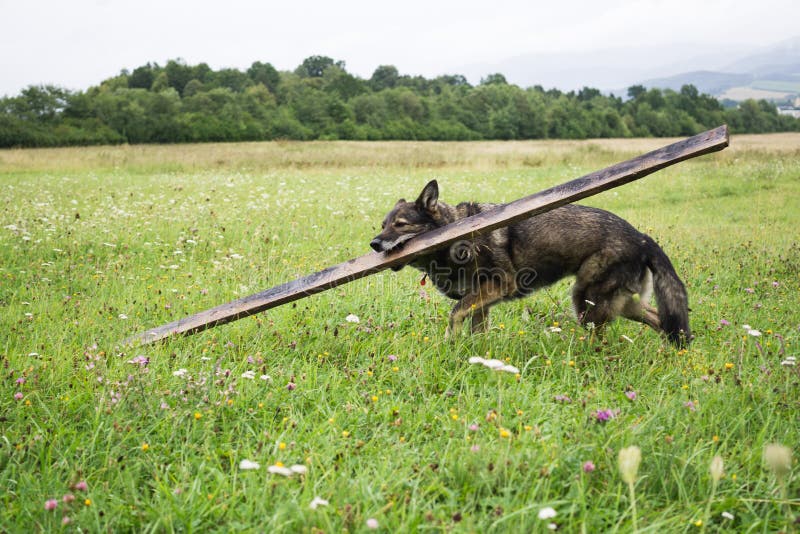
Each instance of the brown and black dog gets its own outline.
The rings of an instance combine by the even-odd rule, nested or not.
[[[581,325],[599,328],[618,316],[644,323],[664,334],[675,345],[683,348],[690,340],[687,292],[667,256],[654,240],[612,213],[594,208],[569,204],[515,223],[469,240],[459,241],[449,247],[415,259],[409,264],[428,275],[435,286],[445,295],[457,301],[449,317],[448,335],[457,334],[466,318],[472,313],[472,332],[487,330],[490,307],[499,302],[526,296],[567,276],[575,275],[576,279],[571,298]],[[467,202],[452,206],[438,200],[439,186],[435,180],[428,183],[414,203],[400,199],[382,222],[382,230],[369,245],[378,252],[396,249],[415,236],[493,208],[495,204]],[[657,299],[658,310],[648,305],[652,291]]]

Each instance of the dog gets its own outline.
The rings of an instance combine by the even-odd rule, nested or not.
[[[668,257],[655,241],[618,216],[597,208],[569,204],[507,226],[414,259],[408,265],[423,271],[441,293],[457,301],[450,314],[446,336],[458,335],[466,318],[472,314],[471,327],[472,333],[488,331],[489,308],[500,302],[520,298],[571,275],[576,276],[571,298],[578,321],[585,327],[600,329],[618,316],[646,324],[662,334],[677,347],[684,348],[691,338],[687,292]],[[415,236],[494,208],[498,204],[466,202],[453,206],[440,201],[438,182],[434,180],[428,183],[413,203],[401,198],[383,219],[381,231],[369,244],[376,252],[388,252],[396,249]],[[648,304],[653,291],[658,305],[657,310]],[[397,271],[406,265],[392,268]]]

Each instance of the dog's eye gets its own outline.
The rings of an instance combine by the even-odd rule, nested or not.
[[[407,221],[399,220],[397,221],[395,221],[394,226],[397,227],[403,227],[408,225]]]

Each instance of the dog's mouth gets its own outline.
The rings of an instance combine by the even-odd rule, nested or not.
[[[377,252],[385,252],[387,253],[396,251],[402,249],[405,243],[418,235],[416,234],[404,234],[395,239],[396,240],[388,241],[377,237],[371,241],[370,246]]]
[[[377,252],[391,253],[402,249],[405,243],[417,235],[418,234],[405,234],[392,241],[386,241],[377,236],[369,245]],[[399,271],[407,264],[401,264],[390,267],[393,271]]]

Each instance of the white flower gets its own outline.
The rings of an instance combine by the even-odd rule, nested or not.
[[[313,510],[317,509],[320,506],[328,506],[329,502],[326,500],[319,497],[314,497],[314,498],[309,505],[309,507]]]
[[[552,518],[556,517],[557,513],[555,509],[551,507],[546,507],[539,510],[538,514],[538,518],[542,520],[552,519]]]
[[[554,326],[550,326],[552,327],[548,327],[548,331],[552,333],[555,333],[562,332],[562,330],[560,327]]]
[[[282,475],[288,477],[292,475],[292,471],[288,468],[283,466],[274,465],[270,465],[267,469],[269,473]]]
[[[260,464],[250,460],[244,459],[239,463],[239,468],[242,470],[256,470],[260,468]]]
[[[752,327],[748,324],[744,324],[746,325],[742,325],[743,329],[748,330],[750,330]]]
[[[747,333],[752,336],[757,337],[761,336],[762,335],[760,331],[755,329],[749,329]]]
[[[370,518],[366,520],[366,527],[371,530],[375,530],[379,528],[379,522],[374,518]]]
[[[733,520],[734,519],[734,515],[726,511],[725,511],[721,513],[721,515],[722,517],[729,520]]]
[[[187,373],[187,369],[183,368],[181,368],[173,372],[173,375],[177,377],[181,377],[185,375]]]
[[[508,372],[514,374],[519,374],[519,369],[511,365],[506,364],[502,361],[497,359],[491,359],[487,360],[480,357],[474,356],[476,357],[470,357],[468,361],[471,364],[480,364],[493,370],[498,371]]]
[[[345,321],[352,323],[359,323],[360,321],[359,317],[354,314],[350,314],[345,317]]]
[[[792,356],[788,356],[786,359],[781,362],[782,367],[783,366],[795,366],[796,364],[796,357]]]
[[[118,315],[119,319],[124,320],[128,319],[128,317],[127,315],[123,313]]]
[[[286,477],[290,477],[294,474],[307,474],[307,467],[303,465],[295,464],[288,468],[284,466],[280,465],[272,465],[267,468],[268,472],[274,474],[278,474]]]
[[[250,370],[248,370],[241,374],[242,378],[250,379],[251,380],[255,378],[255,374],[254,371]]]
[[[268,375],[265,374],[260,376],[260,379],[264,381],[270,381],[273,379]]]

